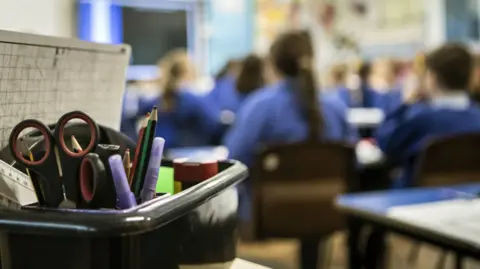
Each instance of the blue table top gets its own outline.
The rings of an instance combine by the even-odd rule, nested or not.
[[[385,191],[342,195],[337,198],[336,203],[339,208],[365,212],[380,215],[385,215],[391,207],[397,206],[410,205],[447,200],[465,197],[466,198],[472,198],[478,193],[480,193],[480,184],[469,184],[467,185],[463,185],[435,188],[421,188],[401,189]]]

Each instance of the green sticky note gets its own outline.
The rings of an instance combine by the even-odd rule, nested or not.
[[[165,193],[174,194],[174,172],[173,168],[169,167],[164,167],[162,166],[159,170],[158,179],[156,187],[156,192],[159,193]]]

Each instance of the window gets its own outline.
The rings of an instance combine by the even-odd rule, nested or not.
[[[188,48],[187,39],[187,15],[186,11],[176,10],[171,11],[167,10],[143,9],[128,7],[123,7],[123,31],[124,43],[130,44],[132,48],[132,64],[137,65],[155,65],[159,59],[172,49],[179,48]]]
[[[462,42],[476,41],[480,39],[479,18],[479,8],[480,0],[457,1],[459,0],[446,0],[446,16],[447,40],[450,41],[464,41]]]

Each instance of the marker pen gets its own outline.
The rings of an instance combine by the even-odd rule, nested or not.
[[[122,158],[118,153],[108,158],[109,163],[117,195],[117,206],[121,209],[127,209],[133,207],[137,205],[135,197],[133,193],[131,192],[128,181],[123,164]]]
[[[165,141],[162,137],[156,137],[153,142],[150,159],[149,161],[147,170],[142,189],[140,195],[141,201],[144,202],[153,199],[156,191],[156,185],[158,180],[158,176],[164,149]]]

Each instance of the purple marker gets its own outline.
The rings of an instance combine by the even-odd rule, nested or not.
[[[135,197],[133,193],[131,192],[127,178],[123,164],[122,158],[118,153],[108,158],[109,163],[112,174],[113,179],[117,195],[117,206],[121,209],[127,209],[133,207],[137,205]]]
[[[149,161],[145,178],[143,183],[143,187],[140,194],[141,201],[144,202],[153,199],[156,191],[156,186],[158,178],[158,175],[161,164],[163,153],[165,141],[162,137],[156,137],[153,142],[152,146],[151,155]]]

